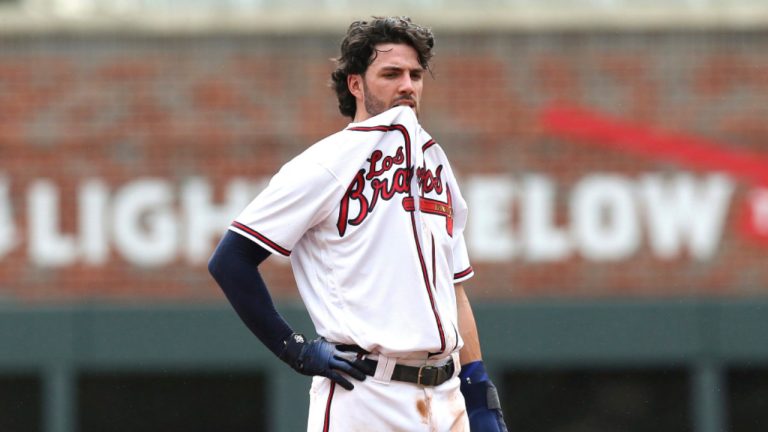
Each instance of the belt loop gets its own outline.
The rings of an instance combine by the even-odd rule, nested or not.
[[[396,359],[387,357],[380,354],[378,354],[377,365],[373,378],[374,381],[385,384],[389,384],[391,380],[394,369],[396,365]]]
[[[454,366],[454,371],[452,377],[457,377],[461,371],[460,358],[459,352],[455,352],[451,354]]]

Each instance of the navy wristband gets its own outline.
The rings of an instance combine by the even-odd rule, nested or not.
[[[459,378],[461,379],[462,385],[467,384],[472,384],[490,380],[484,367],[484,363],[481,361],[475,361],[462,366],[462,368],[459,374]]]
[[[461,381],[460,390],[464,397],[467,409],[470,414],[477,410],[496,409],[500,409],[497,393],[495,387],[488,377],[482,361],[477,361],[463,365],[459,376]]]

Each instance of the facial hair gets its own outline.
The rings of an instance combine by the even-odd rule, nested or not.
[[[364,98],[364,103],[366,111],[372,117],[382,113],[388,109],[385,103],[381,100],[372,95],[369,89],[365,80],[363,80]]]
[[[372,117],[382,113],[395,106],[400,100],[408,100],[414,103],[414,110],[418,116],[419,112],[419,108],[413,97],[409,96],[404,96],[396,98],[392,106],[388,106],[384,101],[375,97],[370,91],[365,80],[363,80],[364,98],[364,106],[367,113]]]

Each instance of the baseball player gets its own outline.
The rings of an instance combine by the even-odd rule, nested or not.
[[[332,79],[341,112],[353,121],[343,130],[320,141],[283,166],[266,187],[235,219],[211,258],[208,268],[241,318],[267,348],[301,374],[314,376],[311,388],[308,431],[506,431],[496,390],[484,370],[474,318],[462,283],[473,275],[463,236],[468,211],[444,151],[418,123],[421,95],[434,43],[432,32],[402,16],[353,22],[347,31]],[[257,267],[272,253],[290,258],[297,286],[319,337],[311,340],[296,332],[277,312]]]

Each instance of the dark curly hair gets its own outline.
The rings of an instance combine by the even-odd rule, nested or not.
[[[433,55],[434,37],[430,29],[413,23],[410,18],[404,17],[373,17],[373,21],[355,21],[349,27],[340,47],[341,53],[340,57],[333,59],[337,64],[337,68],[331,75],[331,87],[335,90],[339,103],[339,109],[342,115],[354,118],[356,110],[356,102],[347,85],[347,77],[351,74],[364,74],[371,63],[375,60],[376,52],[374,48],[377,44],[388,43],[405,43],[414,48],[417,53],[419,63],[425,70],[429,70],[429,62]]]

